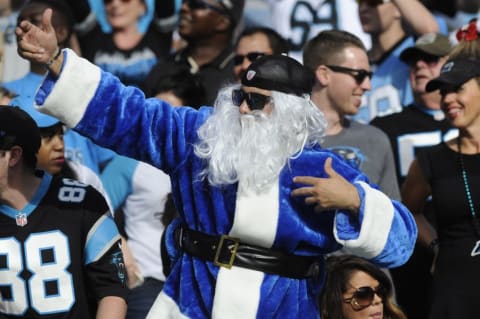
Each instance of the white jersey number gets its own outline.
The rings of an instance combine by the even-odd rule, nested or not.
[[[443,141],[447,141],[457,136],[459,132],[455,129],[451,129],[443,137],[441,131],[424,132],[420,133],[414,133],[402,135],[397,138],[399,159],[401,177],[405,177],[407,175],[410,165],[415,157],[415,149],[421,147],[425,147],[434,145],[438,144]]]
[[[71,202],[78,203],[83,201],[85,197],[86,191],[86,185],[80,182],[73,180],[67,179],[63,179],[63,181],[66,186],[62,186],[59,191],[58,196],[58,200],[65,202]]]
[[[337,15],[336,11],[335,0],[328,0],[321,3],[315,9],[309,1],[297,1],[292,10],[290,18],[291,34],[289,39],[289,43],[293,51],[300,51],[308,40],[322,30],[336,28],[337,26]]]
[[[28,308],[32,308],[42,315],[69,311],[75,302],[72,276],[66,269],[71,263],[67,237],[61,231],[50,231],[52,232],[37,233],[30,235],[24,243],[24,251],[25,259],[23,259],[21,244],[14,237],[0,239],[0,259],[5,260],[0,267],[0,286],[8,291],[7,295],[0,294],[0,313],[22,316]],[[25,270],[32,274],[28,281],[24,281],[19,275]],[[55,293],[48,295],[46,290],[50,285]]]

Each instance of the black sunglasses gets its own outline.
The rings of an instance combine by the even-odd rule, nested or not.
[[[387,289],[384,285],[379,285],[374,289],[368,286],[360,287],[356,289],[351,298],[344,299],[344,303],[349,303],[352,307],[356,311],[369,307],[373,302],[376,293],[383,301],[386,297],[387,293]]]
[[[352,76],[358,84],[361,84],[367,77],[370,79],[372,78],[373,72],[362,69],[356,69],[345,67],[334,65],[326,65],[328,68],[335,72],[347,74]]]
[[[240,107],[244,100],[245,100],[250,110],[263,110],[264,107],[271,98],[272,97],[257,93],[251,92],[247,93],[240,89],[234,89],[232,92],[232,101],[234,105]]]
[[[184,1],[182,2],[187,4],[191,10],[196,10],[209,9],[213,11],[215,11],[220,14],[228,14],[228,12],[223,8],[214,6],[202,0],[182,0]]]
[[[433,55],[425,53],[420,53],[416,55],[406,63],[410,66],[414,66],[420,60],[428,64],[437,63],[440,59],[440,57]]]
[[[244,59],[246,58],[251,62],[252,62],[259,58],[264,56],[266,54],[262,52],[250,52],[245,55],[241,55],[239,54],[235,55],[234,60],[234,65],[237,66],[243,63]]]
[[[384,1],[382,0],[357,0],[357,4],[358,2],[359,4],[365,2],[371,7],[375,7],[379,5],[384,3]]]
[[[112,0],[104,0],[104,3],[105,5],[110,4],[114,1]],[[131,1],[132,0],[123,0],[120,2],[125,3],[127,3]]]

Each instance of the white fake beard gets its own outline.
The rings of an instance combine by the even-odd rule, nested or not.
[[[231,184],[239,182],[239,192],[253,191],[257,194],[268,190],[270,184],[277,180],[279,174],[291,156],[302,150],[307,140],[308,134],[307,112],[301,112],[299,117],[291,114],[299,114],[298,110],[306,107],[313,108],[305,99],[273,91],[274,108],[271,114],[266,114],[261,111],[254,111],[249,114],[240,114],[239,107],[233,105],[231,97],[233,86],[223,89],[216,101],[214,114],[201,126],[198,132],[200,141],[195,147],[195,155],[208,160],[208,165],[203,174],[207,176],[210,183],[215,186]],[[322,114],[313,105],[314,113],[319,112],[321,116],[315,130],[319,135],[323,136],[325,122]]]

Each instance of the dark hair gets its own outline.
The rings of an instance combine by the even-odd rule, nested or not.
[[[35,122],[28,113],[16,106],[0,105],[0,150],[8,150],[14,146],[19,145],[22,149],[22,157],[25,165],[35,171],[37,161],[37,154],[41,144],[40,132],[38,127]]]
[[[25,0],[11,0],[11,6],[10,4],[12,11],[16,11],[20,9],[24,4],[25,2]]]
[[[196,108],[206,104],[206,91],[200,80],[196,74],[192,74],[188,68],[174,63],[165,62],[159,70],[161,70],[161,73],[157,74],[154,79],[146,83],[144,89],[146,96],[153,97],[161,93],[167,92],[171,92],[185,103],[183,104],[189,106]]]
[[[327,274],[321,298],[322,319],[336,319],[343,318],[342,306],[344,302],[343,294],[348,289],[348,285],[353,274],[358,271],[365,272],[376,280],[385,287],[387,292],[385,300],[382,300],[384,309],[384,319],[408,319],[397,305],[393,302],[393,289],[391,281],[383,271],[377,266],[365,259],[356,256],[348,255],[342,255],[340,256],[332,256],[327,259]]]
[[[262,34],[266,36],[268,40],[269,45],[274,55],[280,55],[278,54],[288,53],[290,49],[289,46],[288,41],[284,38],[277,32],[271,28],[260,26],[251,27],[247,28],[242,32],[238,38],[237,45],[240,40],[244,37],[251,36],[255,34]]]
[[[306,67],[312,71],[315,71],[319,65],[337,64],[341,63],[344,57],[341,53],[341,51],[348,47],[356,47],[366,51],[366,49],[362,41],[356,36],[350,32],[339,30],[324,30],[317,34],[315,37],[308,41],[303,50],[303,62]]]

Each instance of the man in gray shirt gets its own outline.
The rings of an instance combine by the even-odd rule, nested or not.
[[[365,47],[359,38],[352,34],[345,31],[335,30],[327,30],[321,32],[315,37],[310,40],[304,48],[303,59],[305,66],[315,74],[315,83],[313,87],[311,99],[324,113],[328,123],[326,135],[322,146],[330,149],[339,154],[353,166],[362,171],[390,197],[399,200],[400,196],[396,175],[393,155],[388,137],[380,130],[372,126],[359,123],[349,119],[348,117],[357,114],[365,92],[371,89],[370,79],[372,75]]]

